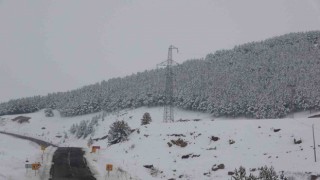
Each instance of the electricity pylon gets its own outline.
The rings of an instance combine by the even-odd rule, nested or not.
[[[168,59],[165,61],[157,65],[167,68],[166,69],[166,75],[165,92],[164,111],[163,121],[166,122],[174,122],[173,102],[173,90],[174,92],[173,81],[174,77],[172,67],[173,65],[177,64],[172,58],[172,50],[175,49],[177,50],[177,54],[178,52],[178,48],[173,46],[174,45],[170,45],[168,51]]]

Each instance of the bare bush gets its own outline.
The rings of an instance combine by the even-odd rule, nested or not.
[[[181,147],[186,147],[188,143],[182,139],[179,138],[178,140],[171,140],[171,143]]]

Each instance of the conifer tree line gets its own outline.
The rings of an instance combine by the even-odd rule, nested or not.
[[[204,59],[192,59],[173,67],[175,77],[174,104],[178,107],[189,110],[208,112],[216,116],[243,116],[257,118],[281,118],[292,112],[303,110],[320,109],[320,30],[301,33],[292,33],[258,42],[249,43],[237,46],[229,50],[222,50],[209,54]],[[160,106],[164,104],[165,69],[153,69],[121,78],[115,78],[67,92],[51,93],[46,96],[37,96],[12,100],[0,104],[0,115],[28,113],[37,111],[44,108],[50,108],[58,110],[62,116],[73,116],[86,114],[104,110],[109,112],[126,108],[135,108],[143,106]]]

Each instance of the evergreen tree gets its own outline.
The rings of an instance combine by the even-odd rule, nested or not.
[[[150,124],[152,120],[150,115],[147,111],[146,114],[145,112],[141,120],[141,125],[145,125]]]
[[[79,125],[76,133],[76,137],[79,138],[80,138],[86,135],[87,125],[87,121],[83,120],[82,120]]]
[[[108,138],[109,144],[114,144],[127,140],[129,135],[131,134],[131,129],[128,124],[124,121],[123,120],[121,121],[117,121],[113,123],[110,127],[110,129],[108,133]]]
[[[93,139],[90,137],[88,140],[87,145],[90,147],[93,143]]]
[[[84,134],[84,138],[85,138],[89,135],[93,136],[93,135],[95,131],[94,125],[95,127],[96,123],[98,122],[93,119],[87,126],[85,131]]]
[[[75,134],[76,133],[78,129],[78,125],[76,124],[71,124],[73,125],[69,128],[71,129],[69,130],[71,134]]]

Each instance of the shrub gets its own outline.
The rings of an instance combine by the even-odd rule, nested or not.
[[[171,144],[172,143],[178,146],[183,147],[185,147],[189,144],[187,142],[180,138],[177,140],[171,140]]]
[[[260,168],[259,177],[260,179],[271,180],[278,180],[278,176],[276,172],[275,172],[273,167],[272,166],[269,168],[266,166]]]
[[[246,176],[246,170],[244,167],[240,166],[239,170],[235,169],[234,174],[232,177],[232,180],[287,180],[287,177],[284,176],[283,172],[282,172],[279,177],[276,172],[275,172],[273,167],[271,166],[270,168],[266,166],[259,168],[259,175],[258,177],[253,175],[254,174],[249,174],[249,176]]]
[[[16,121],[21,124],[24,123],[31,123],[28,121],[32,118],[31,117],[19,116],[17,118],[16,116],[13,120],[12,118],[12,121]]]
[[[234,174],[232,177],[233,180],[246,180],[247,176],[246,178],[246,171],[244,167],[240,166],[239,170],[235,169]]]
[[[46,117],[53,117],[54,115],[53,110],[50,108],[46,109],[44,111]]]

